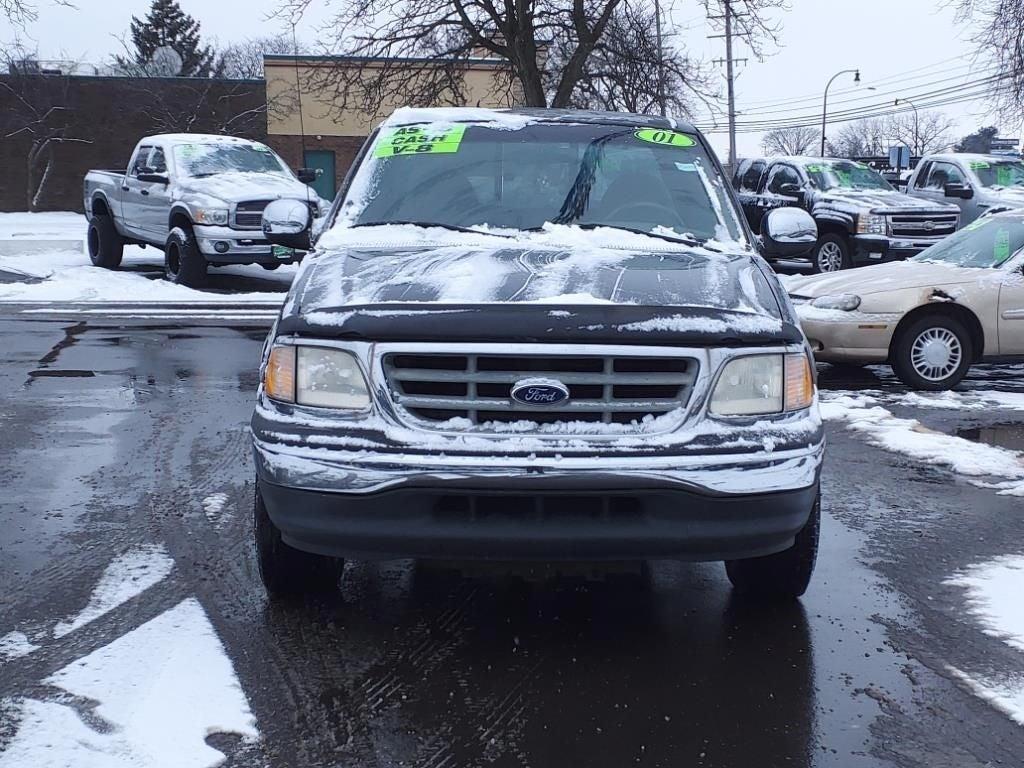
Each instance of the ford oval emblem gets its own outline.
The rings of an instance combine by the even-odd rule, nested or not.
[[[511,398],[518,403],[531,406],[552,406],[560,404],[569,399],[569,390],[564,384],[557,380],[545,378],[528,378],[516,382],[511,389]]]

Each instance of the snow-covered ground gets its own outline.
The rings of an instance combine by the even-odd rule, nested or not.
[[[225,302],[224,291],[200,291],[172,284],[162,278],[163,253],[156,249],[126,246],[121,270],[113,271],[93,267],[87,255],[84,242],[87,226],[84,215],[61,212],[42,213],[0,213],[0,264],[0,302],[38,303],[131,302],[178,303]],[[248,287],[230,295],[231,303],[280,303],[284,296],[283,291],[294,277],[296,267],[287,264],[270,273],[258,265],[211,268],[211,276],[225,289],[232,289],[230,277],[250,279],[236,281]],[[38,243],[68,243],[75,240],[79,244],[72,248],[38,250]],[[253,278],[265,282],[269,290],[252,290]]]

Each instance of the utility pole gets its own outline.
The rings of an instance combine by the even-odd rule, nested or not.
[[[718,58],[715,63],[725,63],[726,67],[728,123],[729,133],[729,146],[728,165],[730,169],[734,169],[736,165],[736,120],[734,79],[734,65],[739,62],[745,62],[746,59],[734,59],[732,43],[733,33],[733,23],[737,16],[732,10],[731,4],[735,0],[720,0],[723,11],[723,16],[708,16],[709,20],[722,20],[724,24],[724,34],[708,36],[712,39],[725,37],[726,55],[724,61]]]
[[[664,54],[662,30],[660,0],[655,0],[654,4],[656,21],[656,32],[658,55],[658,72],[657,70],[658,83],[657,90],[660,113],[662,117],[666,116],[665,80],[664,75]]]

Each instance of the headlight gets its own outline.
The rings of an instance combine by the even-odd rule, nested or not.
[[[811,306],[822,309],[829,309],[847,311],[855,311],[860,305],[861,299],[858,295],[852,294],[842,294],[840,295],[828,295],[815,298],[811,302]]]
[[[370,399],[367,384],[355,357],[348,352],[323,347],[279,345],[272,348],[264,376],[264,389],[268,396],[276,400],[305,405],[346,410],[361,411],[370,408]]]
[[[229,213],[227,209],[215,209],[207,208],[205,209],[197,209],[193,211],[194,222],[199,224],[218,225],[225,225],[228,223]]]
[[[868,214],[858,216],[857,224],[857,233],[863,234],[887,235],[886,220],[884,215]]]
[[[754,355],[735,358],[725,365],[711,398],[710,413],[719,416],[738,416],[774,414],[807,408],[813,401],[813,380],[807,355],[802,353],[791,354]]]

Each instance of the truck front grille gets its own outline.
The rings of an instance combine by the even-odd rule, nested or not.
[[[959,218],[958,214],[918,214],[894,214],[889,216],[891,235],[895,237],[916,238],[942,238],[956,231]]]
[[[435,424],[457,418],[468,420],[471,429],[486,431],[486,425],[526,421],[541,424],[580,422],[632,424],[686,407],[700,365],[695,358],[666,356],[558,354],[544,355],[410,353],[395,352],[384,355],[383,368],[393,401],[419,421]],[[512,386],[521,380],[536,377],[556,379],[570,391],[568,400],[552,406],[519,403],[511,398]]]

